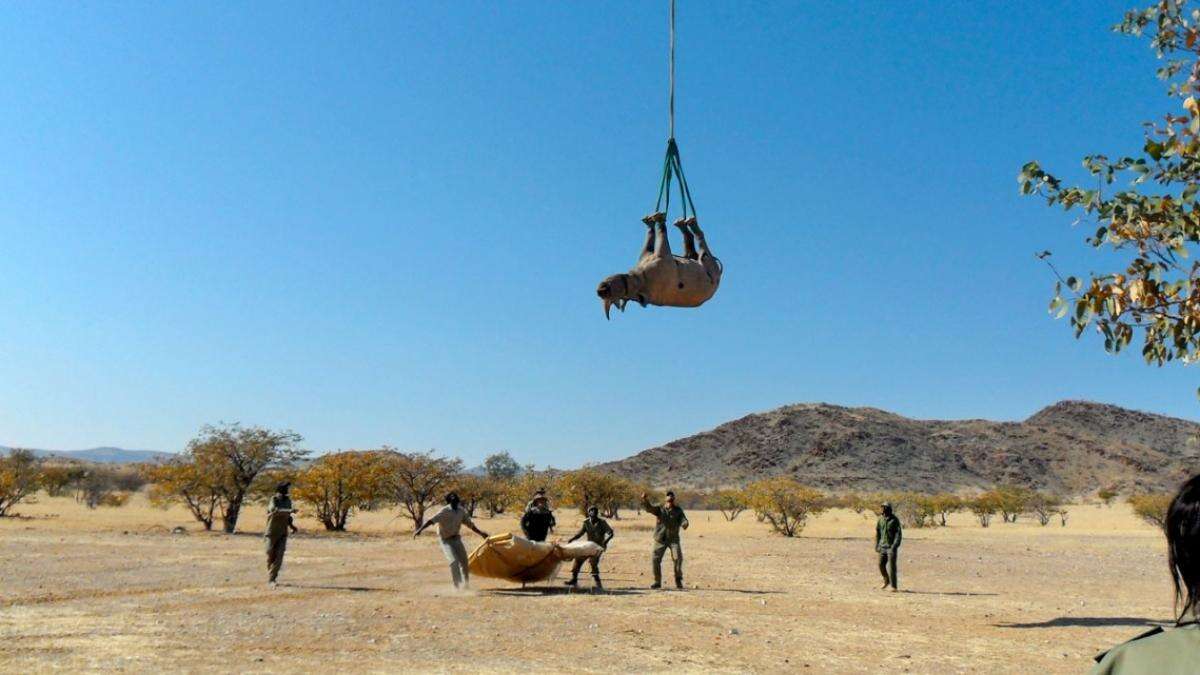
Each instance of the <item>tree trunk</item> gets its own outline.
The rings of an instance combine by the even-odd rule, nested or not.
[[[244,496],[244,493],[239,493],[232,496],[226,509],[223,515],[223,531],[228,534],[234,533],[239,515]]]

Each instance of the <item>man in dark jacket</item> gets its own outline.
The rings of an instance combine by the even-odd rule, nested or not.
[[[521,518],[521,529],[528,540],[541,542],[545,541],[550,531],[555,527],[556,523],[554,516],[549,508],[547,499],[543,495],[534,499],[530,507]]]
[[[882,588],[887,589],[890,585],[893,592],[897,591],[897,560],[898,552],[902,539],[902,528],[899,520],[894,514],[891,504],[885,502],[881,508],[882,514],[877,523],[875,538],[875,547],[879,555],[879,570],[884,580]]]
[[[604,519],[600,518],[597,506],[590,506],[587,511],[587,516],[578,532],[567,541],[572,542],[586,535],[587,541],[598,544],[605,549],[614,535],[613,529]],[[598,562],[603,552],[590,558],[577,558],[574,562],[571,574],[571,579],[564,583],[569,586],[577,586],[579,573],[586,559],[589,563],[594,581],[594,586],[598,591],[602,589]]]
[[[674,491],[667,491],[665,503],[661,506],[651,504],[646,494],[642,493],[642,504],[644,509],[658,519],[654,533],[654,544],[652,566],[655,581],[651,589],[661,589],[662,571],[662,560],[667,550],[672,552],[676,588],[683,589],[683,559],[680,536],[680,531],[688,528],[689,523],[682,509],[676,504]]]
[[[275,493],[270,500],[267,515],[267,525],[264,534],[266,541],[267,564],[269,577],[269,585],[274,587],[283,563],[284,554],[286,550],[289,531],[294,532],[298,531],[293,522],[294,509],[289,495],[290,483],[284,482],[278,485]]]

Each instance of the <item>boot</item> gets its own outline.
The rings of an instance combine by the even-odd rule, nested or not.
[[[576,587],[577,585],[577,577],[573,577],[569,580],[564,582],[565,586]]]
[[[597,591],[604,591],[600,578],[597,574],[593,576],[594,582],[594,589]]]
[[[684,588],[682,578],[678,576],[675,580],[675,587],[678,589],[682,589]]]
[[[656,582],[651,585],[650,589],[654,590],[661,589],[661,583],[656,581]]]

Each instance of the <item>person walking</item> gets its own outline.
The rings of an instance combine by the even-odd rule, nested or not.
[[[468,556],[464,546],[460,532],[463,524],[486,540],[489,535],[477,528],[464,508],[458,495],[452,492],[445,496],[446,506],[414,531],[413,537],[417,539],[424,530],[432,525],[437,525],[443,552],[449,564],[454,588],[464,589],[469,586]]]
[[[896,592],[898,588],[897,567],[898,550],[902,540],[902,529],[899,519],[894,515],[892,505],[884,502],[881,506],[881,515],[877,522],[875,537],[875,548],[879,555],[879,569],[884,581],[881,589],[886,589],[890,586],[892,592]]]
[[[276,491],[269,502],[266,528],[264,534],[266,546],[268,577],[268,585],[274,588],[277,584],[277,578],[282,568],[289,532],[298,532],[293,519],[295,511],[289,494],[290,482],[282,482],[277,485]]]
[[[586,536],[587,541],[598,544],[605,550],[615,533],[606,520],[599,517],[599,512],[597,506],[590,506],[587,510],[587,516],[578,533],[569,539],[567,543],[575,541],[581,537]],[[585,560],[589,563],[596,590],[603,590],[600,576],[599,561],[604,551],[589,558],[578,558],[574,561],[570,580],[564,584],[574,587],[578,585],[578,577]]]
[[[679,589],[683,589],[683,558],[680,535],[681,530],[685,530],[690,526],[683,509],[676,504],[675,492],[667,491],[664,505],[655,505],[650,502],[646,493],[642,494],[642,504],[644,509],[658,519],[654,533],[654,544],[652,562],[654,582],[650,589],[660,589],[662,584],[662,560],[667,550],[671,550],[674,566],[675,586]]]

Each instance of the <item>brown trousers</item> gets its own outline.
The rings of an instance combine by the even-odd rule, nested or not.
[[[266,542],[267,564],[270,582],[275,582],[283,564],[283,560],[287,545],[287,534],[277,537],[267,537]]]

